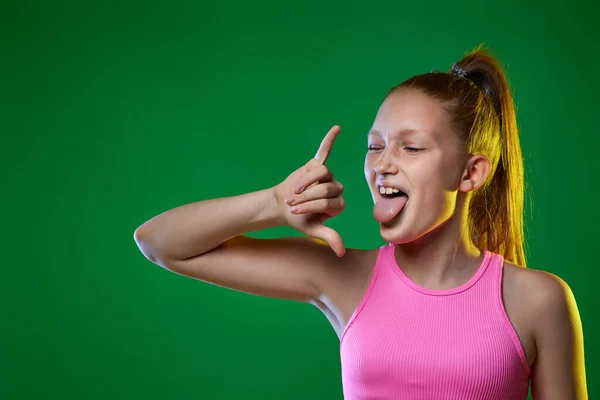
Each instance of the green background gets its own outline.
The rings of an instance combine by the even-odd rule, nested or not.
[[[527,210],[528,265],[560,275],[574,291],[584,324],[589,398],[599,395],[599,328],[594,312],[598,277],[597,252],[598,144],[599,75],[597,45],[600,33],[591,2],[507,1],[500,3],[431,1],[418,2],[230,1],[217,2],[117,1],[4,2],[0,7],[0,116],[3,204],[0,354],[0,399],[342,399],[338,339],[324,316],[311,305],[233,292],[171,273],[145,260],[133,239],[134,230],[153,215],[188,202],[243,193],[274,185],[313,156],[324,134],[336,123],[343,127],[328,164],[346,188],[347,209],[329,224],[339,230],[348,247],[370,248],[382,244],[362,170],[368,130],[386,90],[412,75],[436,69],[446,70],[466,52],[482,42],[492,48],[505,64],[514,91],[533,205]],[[297,234],[286,228],[257,233],[263,237]]]

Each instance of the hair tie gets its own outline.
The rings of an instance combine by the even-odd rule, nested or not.
[[[455,63],[452,67],[451,71],[448,73],[451,75],[455,75],[461,78],[467,79],[467,74],[469,74]],[[431,73],[443,73],[443,72],[437,69],[433,69],[432,68]]]
[[[452,76],[456,76],[462,79],[464,79],[472,82],[475,86],[484,91],[486,95],[492,98],[494,97],[491,87],[482,87],[479,80],[474,80],[473,77],[468,77],[469,73],[463,69],[456,63],[454,63],[450,71],[448,74]],[[437,69],[432,69],[430,73],[445,73]]]
[[[455,63],[452,67],[451,73],[460,77],[461,78],[467,78],[467,72]]]

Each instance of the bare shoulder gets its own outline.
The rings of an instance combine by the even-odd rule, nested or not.
[[[586,379],[583,335],[582,324],[574,294],[569,285],[560,277],[550,272],[515,266],[509,264],[506,268],[507,276],[512,274],[513,281],[522,287],[526,302],[530,325],[536,348],[536,359],[532,366],[532,394],[534,398],[587,399]]]
[[[372,274],[378,253],[378,249],[365,250],[361,249],[347,249],[345,256],[338,262],[329,264],[321,280],[323,297],[341,299],[352,298],[358,296],[362,297],[362,293],[368,285]]]
[[[576,325],[580,324],[575,297],[571,288],[562,278],[555,274],[549,272],[538,270],[530,270],[530,275],[528,278],[529,289],[531,292],[530,300],[532,307],[538,316],[540,317],[537,331],[538,339],[543,336],[548,332],[557,328]]]
[[[365,294],[373,273],[379,249],[375,249],[347,249],[345,256],[337,263],[330,263],[320,280],[321,290],[321,295],[314,305],[318,307],[326,316],[340,338],[346,325]]]
[[[560,277],[550,272],[529,268],[524,268],[509,262],[505,262],[505,278],[507,282],[507,286],[504,290],[512,296],[514,303],[520,303],[520,312],[530,323],[529,330],[534,338],[538,351],[544,336],[553,331],[567,327],[573,328],[580,324],[575,298],[569,285]]]
[[[505,274],[505,278],[518,292],[527,297],[528,302],[532,307],[536,307],[536,311],[551,311],[552,305],[565,299],[565,296],[571,293],[570,287],[562,278],[552,273],[541,270],[529,268],[524,268],[513,263],[506,261],[504,262]]]

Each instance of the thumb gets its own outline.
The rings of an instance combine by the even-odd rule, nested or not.
[[[343,241],[341,237],[337,231],[324,225],[322,225],[312,231],[313,235],[312,236],[322,240],[326,242],[329,246],[336,254],[339,257],[343,257],[345,253],[345,246]]]

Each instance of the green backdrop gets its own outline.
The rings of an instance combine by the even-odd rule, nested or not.
[[[185,203],[261,189],[279,182],[314,155],[321,139],[334,123],[343,127],[328,164],[346,188],[347,210],[332,221],[350,247],[373,247],[382,244],[362,170],[367,132],[386,90],[413,74],[447,68],[480,42],[492,47],[505,63],[514,92],[533,203],[527,214],[528,259],[531,267],[560,275],[574,291],[584,324],[589,396],[600,395],[597,338],[600,332],[595,318],[597,263],[598,133],[599,88],[597,42],[600,32],[591,3],[510,0],[498,3],[430,1],[426,2],[284,2],[114,1],[3,2],[0,8],[0,106],[3,204],[0,355],[0,399],[342,399],[337,337],[323,315],[311,305],[232,292],[171,273],[145,260],[133,239],[133,230],[153,215]],[[297,234],[284,228],[257,233],[261,238]]]

